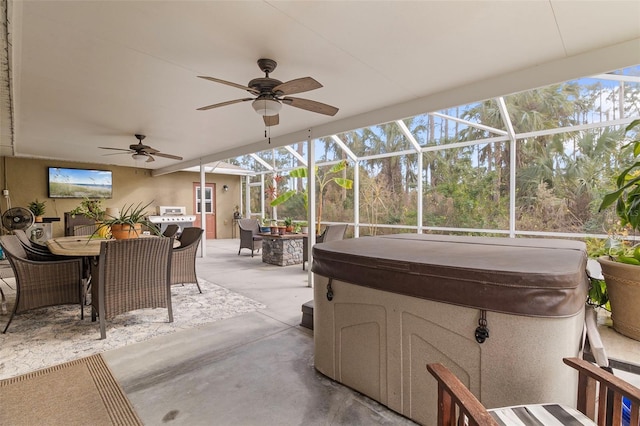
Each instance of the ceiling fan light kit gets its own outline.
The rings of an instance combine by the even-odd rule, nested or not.
[[[146,155],[142,154],[134,153],[133,155],[132,153],[132,158],[137,161],[138,160],[142,160],[147,158]]]
[[[206,110],[248,101],[252,101],[252,108],[263,117],[266,126],[271,126],[279,124],[279,113],[283,103],[287,105],[313,112],[331,116],[338,112],[338,108],[312,100],[300,98],[289,97],[288,95],[314,90],[323,87],[320,83],[310,77],[299,78],[285,82],[269,77],[276,67],[278,62],[270,59],[259,59],[257,63],[261,70],[265,73],[265,77],[252,79],[246,86],[212,77],[202,76],[197,77],[244,90],[258,97],[254,98],[244,98],[227,101],[198,108],[198,110]]]
[[[264,98],[266,99],[257,99],[252,102],[252,107],[259,115],[264,116],[273,116],[278,114],[282,107],[281,103],[275,100]]]

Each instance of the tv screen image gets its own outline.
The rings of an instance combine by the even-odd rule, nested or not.
[[[99,170],[49,167],[48,172],[48,184],[49,198],[112,198],[112,172],[108,170]]]

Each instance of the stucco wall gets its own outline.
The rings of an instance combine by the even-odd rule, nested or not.
[[[3,157],[2,162],[3,169],[0,175],[0,188],[9,190],[11,207],[25,207],[34,200],[46,201],[46,211],[43,217],[60,217],[60,222],[53,222],[53,236],[64,236],[64,212],[70,211],[80,203],[81,199],[48,199],[47,180],[48,167],[61,167],[109,170],[113,171],[113,198],[104,200],[103,206],[121,208],[124,204],[153,202],[148,210],[149,214],[156,214],[156,205],[187,206],[187,214],[194,214],[193,199],[193,182],[200,182],[200,174],[191,172],[178,172],[152,178],[150,170],[88,163],[67,162],[9,157]],[[234,207],[240,204],[240,188],[241,178],[237,176],[214,174],[206,174],[206,182],[216,184],[216,230],[217,238],[232,238],[233,215]],[[7,198],[0,197],[2,211],[7,210]],[[230,188],[227,192],[222,191],[225,184]]]

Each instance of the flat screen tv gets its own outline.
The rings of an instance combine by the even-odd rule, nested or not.
[[[112,172],[108,170],[99,170],[70,168],[48,167],[48,194],[49,198],[112,198]]]

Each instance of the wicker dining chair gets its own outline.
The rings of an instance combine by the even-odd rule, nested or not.
[[[176,224],[168,224],[164,231],[162,232],[162,236],[170,238],[171,237],[175,237],[179,230],[179,226]]]
[[[255,219],[245,218],[247,219],[239,219],[238,222],[240,238],[240,246],[238,252],[239,256],[242,248],[246,248],[251,250],[251,257],[254,257],[254,251],[259,251],[262,247],[262,236],[259,235],[259,222]]]
[[[31,260],[44,261],[63,260],[64,258],[57,256],[50,252],[46,246],[38,245],[34,244],[28,237],[24,230],[17,229],[12,232],[18,238],[24,249],[27,254],[27,258]]]
[[[179,239],[180,243],[180,247],[174,248],[172,251],[171,276],[171,285],[177,284],[195,283],[200,293],[202,293],[196,274],[195,260],[198,247],[202,237],[204,230],[198,227],[187,227],[182,232]]]
[[[98,226],[94,223],[95,224],[78,225],[74,226],[73,229],[73,235],[76,236],[82,236],[91,235],[95,234]]]
[[[173,244],[173,238],[157,237],[159,238],[137,238],[121,240],[112,240],[102,242],[97,266],[93,265],[92,275],[94,282],[91,287],[92,321],[99,317],[101,339],[106,339],[106,322],[123,313],[144,308],[168,308],[169,322],[173,322],[170,287],[171,267],[171,252]]]
[[[324,230],[322,234],[316,237],[316,243],[320,243],[325,242],[341,240],[343,239],[347,229],[347,224],[339,224],[335,225],[327,225]],[[305,263],[308,262],[308,237],[303,237],[303,258],[302,267],[305,271]]]
[[[82,260],[78,258],[71,258],[67,260],[45,261],[35,261],[29,259],[23,245],[16,235],[0,236],[0,243],[13,269],[16,282],[16,298],[11,315],[4,329],[3,334],[7,331],[15,314],[19,314],[31,310],[44,307],[67,304],[79,304],[81,317],[84,318],[83,299],[83,267]]]

